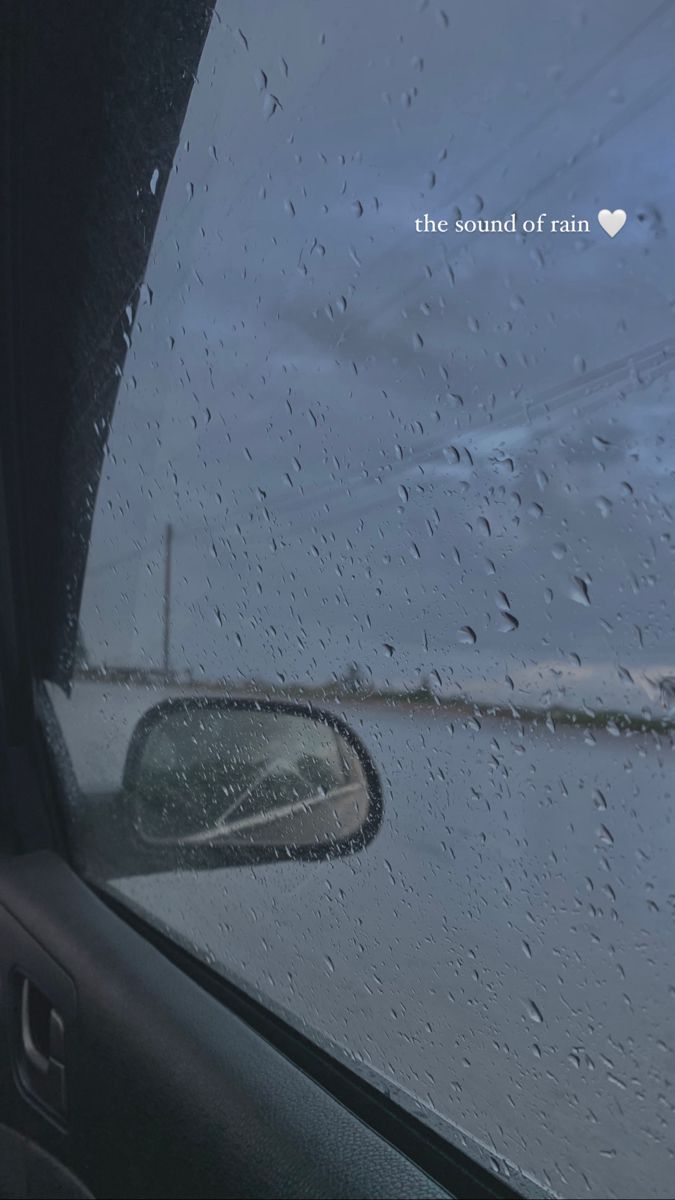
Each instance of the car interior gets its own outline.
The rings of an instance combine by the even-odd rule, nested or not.
[[[625,199],[640,170],[628,167],[644,113],[671,113],[673,5],[551,5],[545,21],[534,3],[303,3],[287,0],[3,0],[2,384],[0,399],[0,1197],[444,1197],[665,1196],[672,1176],[672,979],[666,956],[672,835],[672,692],[666,633],[672,619],[667,380],[674,361],[672,284],[664,282],[665,201],[654,200],[661,167],[644,166],[640,213]],[[576,214],[601,206],[599,230],[542,233],[552,186]],[[612,283],[597,293],[598,255],[612,253]],[[587,165],[593,155],[617,186],[608,197]],[[533,216],[525,237],[500,220],[516,211]],[[644,94],[632,64],[653,64]],[[577,145],[572,115],[592,125]],[[434,206],[448,218],[440,232],[428,223]],[[507,265],[485,265],[498,240]],[[524,160],[528,187],[511,181]]]

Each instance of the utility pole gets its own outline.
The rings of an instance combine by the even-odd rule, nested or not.
[[[165,564],[163,610],[163,669],[165,678],[168,682],[170,668],[170,632],[171,610],[172,562],[173,526],[167,522],[165,536]]]

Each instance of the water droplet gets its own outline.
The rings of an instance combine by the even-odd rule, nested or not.
[[[587,583],[579,576],[572,577],[569,595],[572,600],[584,606],[590,606],[591,602]]]
[[[477,640],[477,635],[471,627],[467,626],[462,626],[458,632],[458,638],[461,644],[474,645]]]
[[[268,120],[275,114],[278,109],[282,107],[277,97],[269,92],[265,92],[262,105],[262,113],[266,120]]]

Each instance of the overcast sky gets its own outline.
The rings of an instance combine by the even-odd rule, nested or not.
[[[136,311],[99,496],[80,620],[91,661],[148,666],[161,662],[164,529],[175,526],[172,665],[215,677],[325,681],[354,659],[380,685],[414,684],[424,672],[441,691],[499,700],[512,692],[521,701],[639,707],[657,696],[649,681],[674,670],[673,600],[675,286],[671,259],[675,198],[669,145],[673,127],[673,5],[616,0],[542,7],[531,2],[426,4],[371,0],[363,5],[267,3],[265,21],[250,21],[247,3],[220,3],[205,47]],[[452,220],[467,216],[586,217],[592,230],[586,235],[420,235],[413,222],[423,212]],[[595,215],[603,207],[626,209],[628,224],[613,241],[600,230]]]

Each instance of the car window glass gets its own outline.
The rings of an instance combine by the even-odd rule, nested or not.
[[[249,5],[235,0],[216,6],[145,275],[128,313],[127,350],[98,495],[79,621],[81,653],[70,696],[49,685],[78,783],[70,814],[83,870],[486,1165],[521,1187],[567,1196],[668,1195],[672,1180],[673,820],[675,410],[673,404],[672,182],[665,152],[673,129],[672,4],[556,4],[467,2]],[[219,870],[131,873],[122,838],[111,869],[98,868],[97,815],[120,795],[131,736],[145,712],[167,698],[231,694],[308,700],[340,715],[363,741],[382,779],[381,826],[359,853],[308,861],[248,863]],[[455,221],[511,214],[591,217],[591,234],[417,234],[414,219],[428,211]],[[209,751],[189,737],[180,752],[159,733],[147,750],[160,772],[202,764]],[[596,225],[604,206],[628,211],[627,227],[611,240]]]

